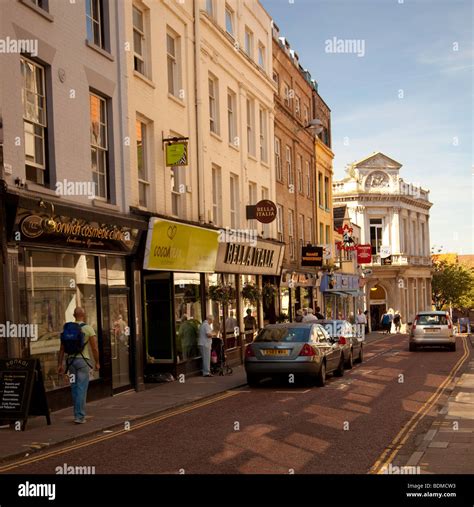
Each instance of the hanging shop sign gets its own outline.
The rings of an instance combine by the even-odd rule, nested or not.
[[[213,273],[215,269],[218,247],[219,232],[199,227],[157,218],[152,218],[149,223],[144,262],[144,269],[155,270]]]
[[[390,256],[391,256],[391,247],[389,246],[380,246],[380,251],[379,251],[381,260],[382,259],[387,258]]]
[[[355,242],[353,238],[353,228],[346,224],[344,226],[337,229],[337,232],[342,235],[343,239],[342,241],[336,241],[336,246],[338,250],[343,250],[348,251],[355,250],[356,246]]]
[[[171,138],[164,140],[165,146],[166,162],[166,166],[171,167],[180,166],[184,166],[188,165],[188,138]]]
[[[372,262],[372,248],[370,244],[365,244],[361,245],[357,245],[356,249],[357,253],[357,263],[360,264],[368,264]]]
[[[323,248],[319,246],[308,246],[302,247],[301,256],[301,266],[306,267],[321,267],[323,264]]]
[[[254,244],[250,244],[231,242],[223,242],[219,243],[217,259],[215,271],[225,273],[257,274],[268,275],[279,275],[280,273],[284,250],[284,245],[276,244],[259,239]]]
[[[320,288],[321,292],[332,292],[330,291],[339,292],[347,292],[358,291],[359,287],[359,276],[355,275],[350,275],[338,274],[330,273],[323,276],[321,281]]]
[[[333,253],[333,249],[331,244],[323,244],[325,245],[321,245],[323,249],[323,259],[326,260],[331,260]]]
[[[57,215],[36,214],[28,210],[20,210],[17,216],[12,236],[12,241],[28,244],[38,245],[42,244],[54,247],[71,248],[89,251],[116,252],[131,253],[136,248],[139,230],[133,228],[95,221],[90,221],[69,216]]]
[[[272,222],[276,219],[277,215],[277,209],[276,204],[269,200],[261,200],[256,204],[255,209],[255,217],[259,222],[267,224]]]

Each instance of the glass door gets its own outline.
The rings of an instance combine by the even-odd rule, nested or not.
[[[129,312],[128,291],[117,289],[110,289],[109,294],[109,308],[111,320],[110,333],[111,331],[111,348],[112,370],[112,381],[113,389],[121,388],[130,385],[130,339]]]

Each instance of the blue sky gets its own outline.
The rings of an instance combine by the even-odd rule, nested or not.
[[[432,245],[443,246],[443,250],[465,254],[474,253],[472,222],[474,208],[472,152],[473,146],[473,0],[260,0],[298,55],[302,66],[309,70],[318,83],[319,92],[332,110],[332,133],[335,179],[343,177],[346,165],[379,150],[402,164],[400,174],[405,180],[429,189],[432,202],[430,228]],[[361,58],[355,54],[327,53],[325,40],[334,39],[359,39],[365,43],[365,54]],[[348,138],[348,145],[344,145],[344,138]]]

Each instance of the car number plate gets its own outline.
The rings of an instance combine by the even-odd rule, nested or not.
[[[439,333],[440,331],[440,329],[432,328],[425,328],[425,333]]]
[[[265,349],[264,351],[264,355],[273,356],[288,356],[289,354],[289,349]]]

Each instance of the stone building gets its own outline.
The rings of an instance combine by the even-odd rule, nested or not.
[[[370,311],[372,328],[377,329],[382,314],[390,309],[401,312],[403,322],[410,322],[417,312],[431,308],[431,269],[429,223],[429,211],[432,205],[429,199],[429,191],[420,187],[404,181],[400,176],[401,164],[382,153],[378,152],[348,166],[346,178],[333,183],[333,196],[335,205],[346,205],[352,222],[361,227],[361,244],[371,244],[372,262],[362,266],[370,268],[372,272],[365,286],[367,307]]]

